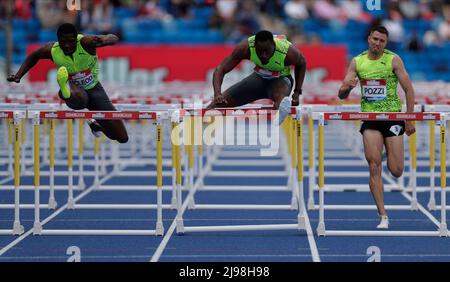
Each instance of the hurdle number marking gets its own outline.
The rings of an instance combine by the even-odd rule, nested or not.
[[[66,253],[67,255],[71,255],[67,260],[67,262],[80,262],[81,260],[81,251],[79,247],[75,246],[71,246],[67,249]]]
[[[375,246],[371,246],[367,249],[366,254],[368,255],[372,255],[368,258],[367,262],[380,262],[381,260],[381,251],[379,247]]]

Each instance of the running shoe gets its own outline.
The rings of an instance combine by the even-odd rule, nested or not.
[[[88,120],[87,122],[89,126],[91,129],[93,135],[98,138],[101,137],[102,129],[101,125],[96,121],[94,120]]]
[[[292,101],[290,97],[289,96],[285,96],[287,97],[284,97],[279,106],[279,124],[281,125],[285,119],[290,113],[291,111],[291,107]]]
[[[68,80],[68,72],[66,68],[66,67],[63,66],[59,68],[57,72],[57,82],[59,86],[63,97],[66,99],[70,98],[70,91],[67,84]]]
[[[377,229],[388,229],[389,225],[389,219],[387,215],[382,215],[384,216],[380,216],[381,220],[379,226],[378,224]]]

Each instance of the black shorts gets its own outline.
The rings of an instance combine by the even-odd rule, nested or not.
[[[232,86],[225,91],[226,95],[230,95],[236,103],[236,104],[241,105],[247,104],[260,99],[269,99],[273,100],[272,87],[273,83],[279,83],[280,80],[288,85],[289,91],[286,96],[290,94],[293,86],[293,80],[292,76],[285,76],[273,79],[265,79],[260,76],[254,72],[250,75],[245,78],[241,81]]]
[[[405,131],[405,122],[403,121],[363,121],[361,125],[360,132],[362,135],[364,131],[364,130],[369,129],[380,131],[384,138],[403,135]]]
[[[85,99],[75,98],[81,96],[74,95],[68,99],[63,99],[61,91],[59,91],[59,97],[65,101],[67,106],[72,109],[77,110],[81,110],[85,108],[92,111],[116,111],[116,109],[113,105],[99,81],[93,88],[86,90],[79,89],[76,91],[81,91],[81,95],[87,95],[83,97]]]

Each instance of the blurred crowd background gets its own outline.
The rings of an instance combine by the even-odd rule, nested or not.
[[[81,0],[81,12],[67,10],[66,1],[42,0],[14,0],[12,25],[13,35],[13,63],[20,64],[26,56],[27,43],[44,43],[56,40],[55,30],[60,23],[69,22],[76,24],[81,33],[97,34],[116,33],[123,43],[150,44],[234,44],[264,28],[278,34],[286,34],[293,43],[303,45],[343,44],[347,46],[348,59],[367,49],[367,33],[371,26],[377,24],[384,24],[390,32],[388,48],[401,56],[414,80],[437,80],[450,81],[450,0],[269,0]],[[7,11],[7,0],[0,0],[0,26],[5,26]],[[0,29],[0,59],[5,56],[5,32]]]

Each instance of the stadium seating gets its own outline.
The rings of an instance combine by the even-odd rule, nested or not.
[[[137,18],[137,11],[129,8],[118,8],[114,9],[115,28],[121,32],[124,43],[137,44],[209,44],[224,43],[225,39],[221,31],[208,28],[208,20],[213,12],[213,8],[199,6],[192,10],[192,19],[174,19],[170,21],[162,21]],[[303,22],[301,27],[306,35],[318,34],[324,44],[346,44],[349,59],[367,49],[367,43],[366,38],[369,25],[355,21],[350,21],[345,25],[332,25],[314,18],[309,18]],[[412,77],[429,80],[450,80],[450,42],[439,46],[429,46],[418,52],[408,52],[404,46],[395,51],[401,56]],[[34,19],[27,21],[16,19],[13,22],[13,40],[14,44],[13,61],[17,64],[22,62],[26,53],[26,47],[28,43],[43,43],[57,40],[54,30],[41,29],[38,20]],[[428,29],[435,28],[435,23],[426,21],[404,20],[403,25],[405,32],[405,39],[409,38],[413,33],[417,33],[421,38]],[[369,11],[376,16],[384,16],[383,11]],[[5,56],[5,47],[3,43],[0,47],[0,56]],[[5,42],[5,33],[0,31],[0,42]],[[168,1],[160,1],[160,5],[164,8],[168,7]]]

